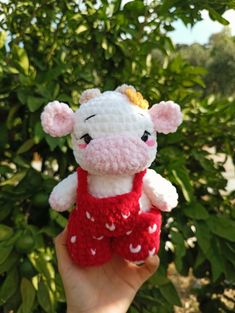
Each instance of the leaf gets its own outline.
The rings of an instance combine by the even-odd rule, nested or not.
[[[108,43],[106,38],[103,38],[101,45],[101,47],[105,50],[109,49],[108,48]]]
[[[183,208],[183,213],[187,216],[194,219],[199,220],[205,220],[209,218],[209,215],[206,209],[199,203],[193,203]]]
[[[3,150],[8,142],[9,138],[8,140],[8,131],[6,125],[5,125],[2,123],[0,123],[0,135],[1,133],[0,140],[0,149]]]
[[[167,276],[165,268],[160,264],[160,267],[159,267],[157,272],[150,278],[151,283],[155,284],[153,285],[158,285],[158,286],[167,284],[170,281]]]
[[[203,252],[206,257],[210,248],[211,244],[212,235],[209,229],[207,224],[204,222],[197,222],[196,224],[195,222],[196,230],[196,235],[198,243]]]
[[[235,268],[233,264],[228,260],[226,261],[225,262],[225,267],[226,279],[232,284],[234,284],[235,278]]]
[[[37,299],[39,304],[43,309],[44,310],[49,313],[51,312],[51,303],[49,291],[47,286],[46,285],[44,281],[40,280],[39,285],[38,283]]]
[[[76,13],[72,15],[71,20],[80,21],[84,18],[82,17],[81,13]]]
[[[208,172],[215,172],[215,169],[213,165],[213,161],[208,159],[207,158],[205,152],[203,151],[197,152],[199,151],[193,150],[192,153],[191,153],[204,169]]]
[[[185,167],[181,166],[182,167],[176,167],[176,168],[172,170],[172,172],[178,184],[181,186],[182,192],[186,201],[188,202],[192,202],[194,198],[193,193],[193,191],[189,177],[189,175]]]
[[[26,171],[21,171],[23,172],[19,172],[14,175],[10,178],[6,180],[1,183],[0,182],[0,186],[11,185],[16,185],[23,179],[26,174]]]
[[[27,99],[27,105],[30,111],[30,112],[34,112],[38,110],[41,106],[47,102],[44,98],[41,98],[32,96],[28,96]]]
[[[14,60],[14,61],[18,66],[18,67],[23,73],[27,75],[28,74],[29,66],[29,61],[28,56],[24,48],[20,47],[16,45],[13,45],[12,49]]]
[[[210,216],[210,218],[208,220],[208,224],[211,231],[213,233],[220,237],[224,238],[230,241],[235,242],[235,222],[228,218],[224,216]]]
[[[28,94],[27,93],[27,89],[26,91],[23,87],[22,89],[17,90],[17,96],[20,101],[22,104],[26,104],[27,102],[27,98]]]
[[[202,78],[198,77],[194,77],[193,76],[192,81],[196,83],[200,86],[204,88],[206,88],[206,86]]]
[[[59,213],[54,210],[50,210],[50,215],[52,220],[54,220],[57,224],[63,228],[66,226],[67,222],[66,218],[63,217],[62,214]]]
[[[49,237],[53,238],[56,237],[57,233],[58,235],[58,228],[54,226],[45,226],[41,228],[40,233],[45,234]]]
[[[7,35],[5,31],[0,31],[0,50],[3,46],[4,47],[6,40]]]
[[[183,268],[183,264],[182,259],[185,254],[186,254],[186,250],[185,246],[184,239],[183,235],[178,231],[174,231],[172,230],[170,231],[171,237],[171,239],[174,244],[175,250],[175,264],[178,271],[181,272]]]
[[[19,280],[19,276],[17,271],[14,267],[7,275],[2,285],[1,284],[0,295],[0,305],[2,305],[6,303],[9,298],[14,294],[18,287]]]
[[[13,246],[8,246],[0,245],[0,264],[4,263],[10,254],[13,248]]]
[[[139,15],[143,14],[144,15],[145,10],[145,6],[143,2],[144,1],[137,0],[133,0],[135,1],[130,1],[125,4],[123,9],[130,12],[131,13],[133,13],[135,15]]]
[[[89,28],[87,26],[83,25],[79,25],[77,29],[75,31],[76,34],[80,34],[87,30]]]
[[[197,271],[198,266],[199,267],[204,263],[206,258],[204,254],[200,248],[199,247],[196,258],[194,265],[194,267]]]
[[[218,241],[214,238],[211,243],[211,245],[206,257],[209,261],[211,265],[212,274],[213,278],[213,281],[216,281],[220,276],[223,272],[225,272],[224,260],[220,246]]]
[[[17,165],[23,168],[28,169],[30,168],[31,164],[29,164],[27,159],[24,158],[25,156],[24,157],[19,155],[17,155],[13,158],[13,162]]]
[[[226,26],[230,24],[229,21],[222,17],[222,15],[216,11],[216,10],[211,7],[208,8],[208,9],[210,17],[213,19],[211,20],[215,20]]]
[[[24,278],[22,278],[21,283],[20,290],[21,288],[22,304],[22,312],[25,313],[31,313],[32,311],[33,306],[35,297],[35,290],[32,284],[28,279]]]
[[[159,288],[162,295],[167,301],[173,305],[182,306],[181,301],[175,288],[173,284],[170,281],[170,283],[163,285],[162,284]]]
[[[6,123],[8,129],[11,129],[13,126],[15,119],[16,114],[20,107],[20,106],[15,105],[14,107],[13,105],[9,112]]]
[[[4,245],[7,246],[13,247],[13,246],[18,238],[20,237],[21,233],[20,231],[16,231],[18,232],[14,232],[14,233],[11,237],[7,238],[4,242]]]
[[[49,282],[53,279],[55,275],[54,268],[52,267],[50,262],[44,258],[44,255],[40,253],[40,255],[39,253],[35,259],[31,259],[33,264],[34,264],[38,271],[39,272],[44,275],[47,281],[48,282]]]
[[[0,221],[3,221],[10,213],[12,209],[11,205],[7,203],[5,205],[1,204],[0,205],[1,205],[0,214]]]
[[[178,132],[174,133],[172,133],[168,134],[168,135],[165,140],[166,140],[166,143],[169,144],[174,144],[182,141],[184,137],[182,133]]]
[[[157,306],[155,305],[159,304],[163,302],[158,298],[160,297],[155,297],[151,295],[142,293],[142,294],[139,295],[138,298],[142,304],[143,303],[144,305],[153,306]]]
[[[56,292],[58,293],[58,297],[59,301],[64,302],[66,301],[66,299],[63,283],[60,275],[58,274],[56,274],[55,277]]]
[[[202,223],[204,224],[196,224],[196,232],[198,243],[203,253],[205,258],[210,262],[213,279],[214,281],[218,279],[220,275],[224,272],[224,258],[222,257],[222,253],[221,248],[218,241],[217,242],[216,237],[213,237],[208,228],[207,223]]]
[[[39,120],[35,125],[34,130],[34,140],[37,145],[41,140],[43,137],[44,139],[45,134],[42,128],[41,123]]]
[[[13,232],[12,228],[9,227],[9,226],[2,224],[0,224],[0,241],[3,241],[7,239],[12,236]]]
[[[235,268],[235,251],[232,243],[230,242],[225,242],[224,244],[223,240],[220,245],[221,247],[222,253],[225,255],[226,259],[230,261],[233,265]]]
[[[9,73],[14,74],[19,74],[19,70],[12,66],[9,66],[8,69]]]
[[[23,310],[22,306],[21,304],[16,313],[24,313]]]
[[[28,151],[33,147],[35,143],[34,144],[34,139],[30,138],[31,139],[26,140],[19,148],[16,153],[16,154],[20,154],[24,153]]]
[[[17,263],[18,259],[19,258],[17,254],[13,252],[9,256],[4,262],[0,264],[0,274],[4,273],[5,272],[9,271],[9,269]]]
[[[54,151],[56,147],[60,146],[58,147],[60,147],[64,144],[65,140],[65,138],[56,138],[50,137],[50,136],[46,134],[45,136],[46,142],[47,142],[49,146],[51,151]]]

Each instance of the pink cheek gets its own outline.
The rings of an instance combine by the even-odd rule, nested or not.
[[[78,144],[78,147],[81,149],[85,149],[87,145],[88,144]]]
[[[146,144],[150,147],[151,147],[155,145],[155,141],[151,139],[150,139],[146,141]]]

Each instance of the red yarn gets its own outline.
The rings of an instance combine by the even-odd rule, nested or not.
[[[76,207],[69,216],[67,244],[68,250],[74,262],[82,266],[92,266],[102,264],[106,262],[111,258],[113,253],[117,253],[126,259],[133,261],[142,261],[149,255],[156,254],[159,248],[159,242],[161,222],[161,214],[159,210],[155,209],[145,213],[140,211],[139,201],[142,191],[142,183],[146,170],[136,174],[134,178],[132,190],[128,193],[107,198],[96,198],[89,193],[87,179],[88,173],[79,167],[77,171],[78,179],[78,183]]]

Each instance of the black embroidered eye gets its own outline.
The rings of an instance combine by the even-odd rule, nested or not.
[[[83,139],[86,144],[89,144],[92,139],[92,137],[88,134],[83,135],[80,139]]]
[[[150,134],[149,132],[145,130],[143,136],[142,134],[141,140],[145,142],[147,141]]]

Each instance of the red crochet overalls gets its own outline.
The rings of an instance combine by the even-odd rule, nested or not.
[[[87,179],[88,173],[81,168],[77,168],[78,182],[76,207],[71,213],[69,218],[67,244],[68,250],[74,262],[82,266],[90,266],[99,265],[104,263],[111,259],[113,252],[128,260],[135,262],[145,260],[149,255],[153,255],[157,253],[159,248],[161,221],[161,214],[159,210],[155,208],[147,212],[140,211],[139,202],[142,191],[143,177],[147,171],[138,172],[134,177],[132,191],[128,193],[106,198],[96,198],[89,193]]]

